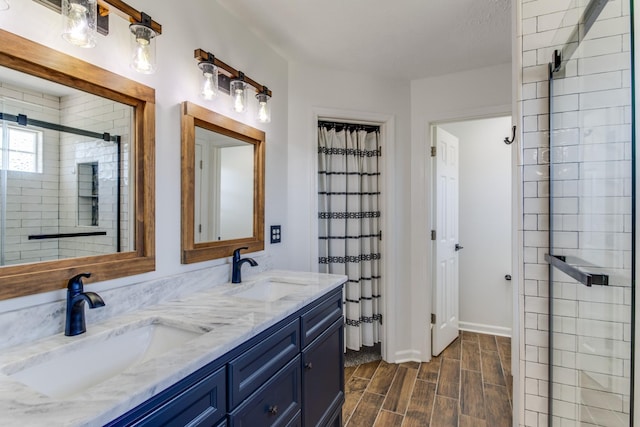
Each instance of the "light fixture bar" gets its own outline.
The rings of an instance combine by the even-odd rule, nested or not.
[[[237,70],[220,60],[216,57],[210,58],[215,55],[211,55],[206,51],[202,49],[196,49],[194,52],[194,58],[199,61],[211,62],[220,69],[222,69],[228,73],[232,79],[240,77],[240,71]],[[257,82],[246,75],[244,75],[244,82],[252,86],[256,89],[258,93],[264,92],[270,97],[272,96],[272,92],[266,87]]]
[[[103,7],[110,9],[109,6],[115,8],[119,15],[125,19],[129,19],[130,23],[138,23],[143,22],[143,13],[137,10],[126,3],[120,0],[98,0],[98,4]],[[158,34],[162,34],[162,26],[155,21],[151,20],[150,24],[150,28],[154,30]]]

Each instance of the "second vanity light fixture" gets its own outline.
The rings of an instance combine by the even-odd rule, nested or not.
[[[111,9],[131,23],[129,27],[131,34],[131,54],[130,67],[139,72],[145,74],[155,73],[156,67],[156,53],[155,38],[162,33],[162,26],[156,22],[148,15],[135,9],[124,2],[119,0],[34,0],[62,14],[63,20],[62,36],[67,42],[80,47],[90,48],[95,46],[97,33],[108,35],[108,17]]]
[[[258,102],[257,109],[257,117],[260,122],[267,123],[271,121],[271,116],[269,100],[273,93],[265,86],[258,83],[244,74],[243,72],[235,69],[218,59],[213,54],[197,48],[194,52],[194,56],[203,75],[200,95],[206,100],[211,100],[217,96],[220,91],[228,92],[233,100],[233,110],[237,112],[242,113],[247,110],[247,91],[248,86],[252,86],[258,92],[255,96]],[[224,70],[225,74],[219,73],[220,69]]]

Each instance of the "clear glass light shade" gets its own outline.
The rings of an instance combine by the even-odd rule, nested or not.
[[[247,99],[246,82],[239,80],[232,80],[230,87],[231,94],[233,98],[233,107],[234,111],[241,113],[246,111],[247,107]]]
[[[145,74],[153,74],[156,70],[156,51],[155,38],[157,34],[153,29],[141,24],[130,24],[130,30],[132,34],[131,43],[132,53],[130,67],[139,72]]]
[[[62,37],[68,42],[74,45],[87,48],[94,47],[96,43],[97,29],[97,0],[63,0],[61,6],[63,21]]]
[[[10,9],[10,1],[8,0],[0,0],[0,11],[2,11]]]
[[[257,105],[257,117],[259,121],[263,123],[267,123],[271,122],[271,108],[269,102],[270,96],[265,93],[259,93],[255,96],[258,102]]]
[[[218,95],[218,68],[213,63],[207,62],[202,62],[198,65],[202,71],[203,75],[201,91],[200,95],[203,99],[207,100],[211,100]]]

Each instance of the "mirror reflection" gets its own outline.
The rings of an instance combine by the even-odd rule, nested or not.
[[[246,238],[253,236],[253,209],[254,195],[253,186],[254,164],[254,145],[201,127],[195,126],[195,168],[194,209],[194,238],[196,243]]]
[[[192,103],[185,100],[182,104],[181,126],[182,162],[181,167],[182,207],[181,224],[182,263],[192,263],[231,256],[235,248],[246,247],[248,252],[264,250],[264,178],[265,132]]]
[[[116,253],[135,250],[131,230],[133,204],[129,198],[134,193],[131,187],[129,160],[130,137],[133,126],[133,107],[3,67],[0,67],[0,251],[0,265],[10,265]]]

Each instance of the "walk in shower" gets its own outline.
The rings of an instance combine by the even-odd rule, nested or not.
[[[545,257],[549,263],[549,396],[550,426],[630,426],[633,418],[633,363],[634,311],[635,157],[632,97],[632,56],[631,5],[628,0],[573,1],[558,32],[557,49],[553,52],[549,69],[550,113],[549,252]]]
[[[107,254],[131,250],[130,210],[129,143],[132,126],[132,107],[19,73],[0,67],[0,266]]]

